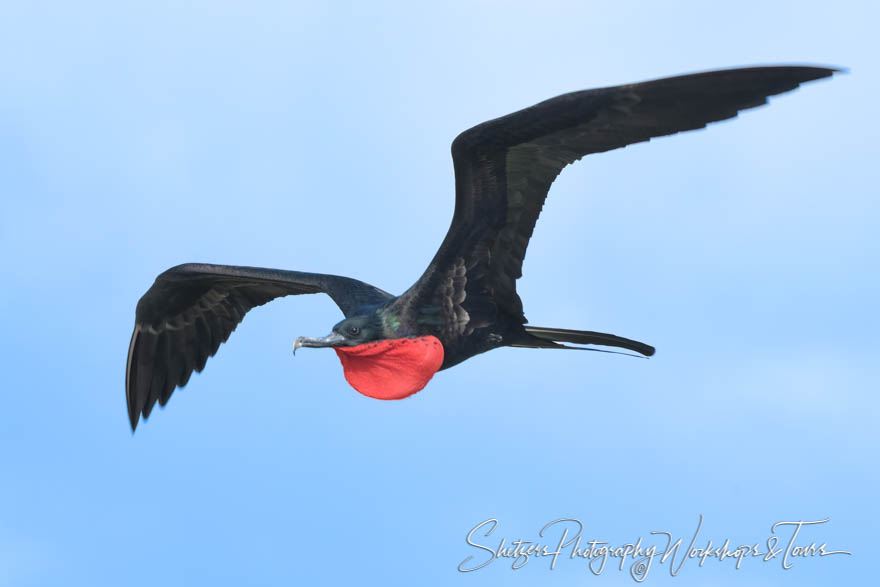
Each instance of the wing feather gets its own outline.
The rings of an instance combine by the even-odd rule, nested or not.
[[[832,75],[836,70],[822,67],[774,66],[713,71],[561,95],[512,114],[480,124],[460,134],[451,145],[456,178],[456,204],[451,226],[435,257],[419,281],[398,300],[399,306],[416,314],[420,308],[442,308],[443,283],[450,283],[451,268],[463,262],[468,268],[466,277],[468,297],[459,307],[473,319],[481,319],[476,305],[491,312],[503,312],[521,323],[527,322],[514,283],[521,276],[526,250],[550,186],[564,167],[589,154],[607,151],[662,136],[703,128],[710,123],[733,118],[742,110],[766,104],[768,97],[797,88],[802,83]],[[466,333],[470,325],[459,322],[459,333]]]
[[[192,374],[203,370],[209,357],[213,356],[251,309],[282,296],[315,293],[327,293],[347,316],[366,306],[380,305],[394,298],[390,294],[363,282],[340,276],[256,268],[198,264],[185,264],[170,269],[159,276],[137,305],[135,325],[130,344],[126,370],[126,393],[130,422],[134,431],[140,416],[148,417],[156,402],[164,406],[175,389],[186,385]]]

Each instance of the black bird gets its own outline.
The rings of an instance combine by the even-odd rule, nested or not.
[[[126,393],[131,426],[134,431],[141,413],[146,419],[157,401],[164,406],[176,387],[184,387],[193,371],[200,372],[250,309],[286,295],[327,293],[346,316],[325,338],[298,337],[292,347],[333,347],[341,359],[348,383],[367,396],[396,400],[422,389],[435,372],[457,364],[477,354],[503,346],[538,348],[572,348],[563,343],[616,347],[650,356],[655,348],[643,343],[599,332],[528,326],[516,287],[530,237],[551,184],[564,167],[589,154],[611,150],[657,137],[705,127],[709,123],[735,117],[739,111],[765,104],[768,96],[790,91],[805,82],[831,76],[836,70],[822,67],[780,66],[721,70],[565,94],[464,131],[452,143],[456,198],[454,214],[448,233],[424,274],[403,295],[395,296],[369,284],[348,277],[260,268],[199,264],[183,264],[163,272],[139,302],[127,360]]]

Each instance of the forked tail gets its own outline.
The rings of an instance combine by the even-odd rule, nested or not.
[[[586,345],[598,345],[621,348],[636,352],[646,356],[653,356],[655,348],[644,343],[609,334],[590,331],[584,331],[555,328],[549,328],[525,325],[524,329],[530,338],[519,341],[511,346],[535,348],[560,348],[577,349],[583,347],[574,347],[562,344],[563,342]],[[586,350],[599,350],[597,349],[582,349]]]

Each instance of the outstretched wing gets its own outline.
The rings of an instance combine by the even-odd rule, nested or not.
[[[792,90],[802,83],[832,75],[836,70],[818,67],[779,66],[722,70],[566,94],[472,128],[459,135],[451,144],[456,180],[456,205],[450,229],[423,277],[396,302],[424,322],[442,324],[446,335],[464,334],[492,321],[499,310],[525,324],[522,303],[514,287],[520,275],[526,249],[551,184],[565,166],[589,154],[611,150],[657,137],[705,127],[709,123],[735,117],[739,111],[765,104],[769,96]]]
[[[339,276],[258,268],[200,264],[184,264],[172,268],[159,275],[153,285],[138,302],[135,325],[129,348],[126,372],[126,394],[131,426],[134,431],[141,413],[146,419],[156,402],[165,405],[175,388],[185,386],[193,371],[201,372],[209,356],[214,355],[250,309],[282,296],[317,293],[327,293],[347,317],[356,313],[360,308],[384,303],[393,298],[391,294],[357,280]]]

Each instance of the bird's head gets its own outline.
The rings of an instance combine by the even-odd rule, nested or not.
[[[389,336],[385,329],[382,315],[377,311],[347,318],[334,326],[331,333],[324,337],[298,337],[293,344],[294,353],[300,347],[330,347],[335,350],[342,364],[346,380],[360,393],[378,399],[402,399],[422,389],[442,365],[444,358],[444,350],[441,342],[435,336],[401,337],[397,334]]]
[[[381,319],[376,312],[353,316],[338,323],[334,326],[330,334],[324,337],[299,337],[294,341],[293,352],[295,353],[298,348],[303,347],[321,348],[326,347],[352,347],[384,338],[384,333]]]

